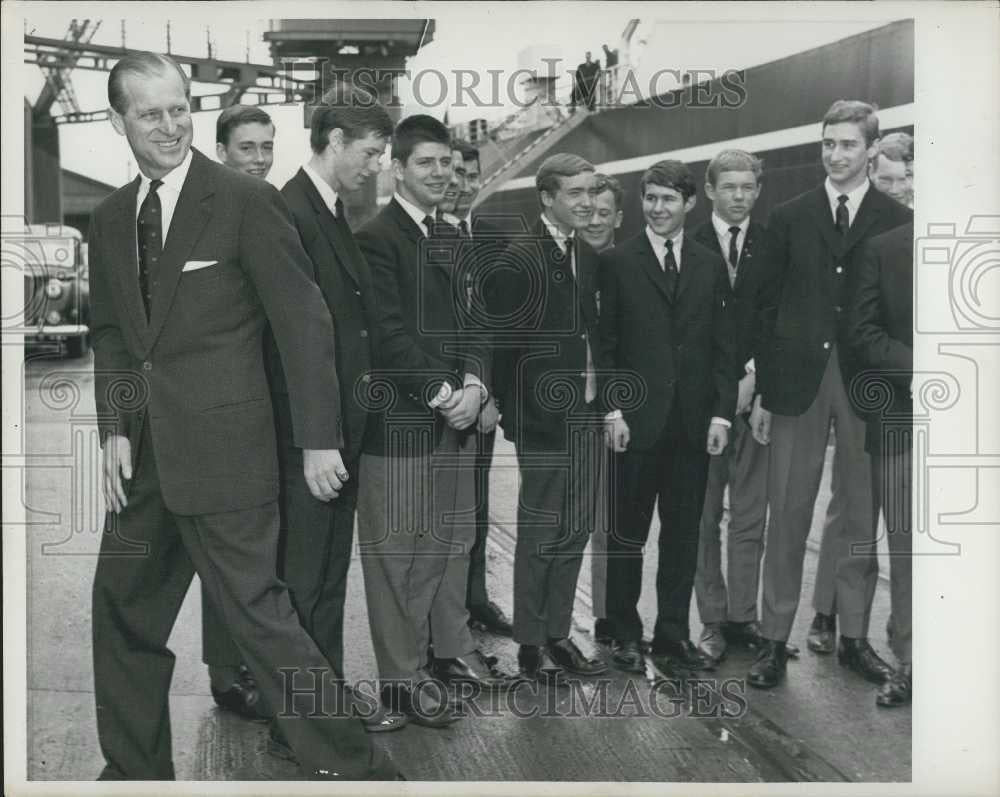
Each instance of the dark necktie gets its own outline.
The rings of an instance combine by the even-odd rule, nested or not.
[[[156,190],[163,184],[161,180],[152,180],[148,192],[140,207],[137,219],[137,230],[139,277],[140,290],[147,318],[149,318],[151,302],[150,283],[150,274],[155,268],[163,249],[162,234],[162,213],[161,202]]]
[[[731,226],[729,229],[730,236],[729,247],[729,264],[730,266],[729,273],[731,285],[734,283],[739,265],[739,251],[737,247],[737,241],[740,230],[739,226]]]
[[[679,275],[677,264],[673,250],[673,239],[667,239],[665,243],[666,249],[664,259],[664,269],[667,281],[668,293],[671,299],[675,296]]]
[[[338,219],[344,219],[344,207],[339,195],[335,201],[334,210],[334,216]]]
[[[422,223],[425,227],[427,231],[428,237],[433,237],[435,230],[435,218],[428,214],[424,218]]]
[[[459,223],[458,228],[460,237],[465,238],[470,238],[469,227],[467,221],[463,219]]]
[[[835,215],[837,231],[845,237],[849,229],[849,213],[846,204],[848,200],[848,196],[843,194],[838,197],[838,204]]]

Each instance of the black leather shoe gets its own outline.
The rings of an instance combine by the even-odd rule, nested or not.
[[[836,615],[829,615],[817,612],[811,624],[807,640],[807,646],[811,651],[822,654],[828,654],[834,652],[836,645]]]
[[[910,703],[912,698],[912,665],[908,664],[897,670],[889,680],[882,684],[876,696],[876,705],[882,707],[897,707]]]
[[[543,682],[551,686],[567,686],[561,667],[550,658],[546,649],[540,646],[532,645],[520,645],[518,650],[519,682],[530,681]]]
[[[554,662],[568,672],[584,676],[595,676],[607,672],[608,666],[603,661],[586,657],[571,638],[566,637],[561,639],[549,640],[547,651]]]
[[[748,672],[747,681],[753,687],[763,689],[772,688],[780,683],[785,676],[787,656],[785,642],[766,640],[766,644],[759,650],[755,661]]]
[[[468,622],[470,627],[496,635],[508,637],[512,636],[513,630],[511,621],[506,616],[502,610],[496,603],[490,601],[484,606],[469,607],[470,616]]]
[[[839,664],[856,672],[872,682],[882,684],[889,680],[893,675],[893,671],[890,665],[879,657],[866,639],[857,639],[841,636],[837,653]]]
[[[271,718],[263,708],[255,680],[246,667],[241,665],[239,671],[238,680],[233,682],[226,691],[221,691],[211,686],[211,693],[216,704],[221,708],[235,713],[244,718],[254,721],[263,722]]]
[[[297,758],[291,748],[285,735],[276,721],[271,721],[269,728],[269,736],[267,744],[267,753],[285,761],[297,762]]]
[[[405,714],[410,722],[430,728],[445,728],[460,718],[448,702],[444,686],[439,681],[435,683],[428,675],[422,673],[425,679],[416,685],[417,689],[413,690],[400,684],[385,684],[381,690],[381,699],[390,714]]]
[[[661,670],[660,663],[656,660],[669,659],[673,666],[688,670],[714,670],[714,664],[705,657],[693,644],[689,639],[679,641],[673,640],[655,643],[653,648],[652,655],[654,661]]]
[[[608,646],[612,645],[614,641],[609,621],[605,618],[596,618],[594,625],[594,640],[599,644]]]
[[[760,625],[756,620],[746,622],[727,622],[723,627],[723,632],[730,646],[744,647],[751,651],[757,651],[766,645],[767,639],[760,633]],[[800,651],[797,646],[786,642],[785,649],[788,658],[798,658]]]
[[[487,656],[477,649],[467,657],[435,660],[434,675],[447,685],[462,683],[469,683],[479,686],[482,691],[495,692],[505,692],[517,683],[514,678],[497,667],[497,657]]]
[[[642,651],[638,641],[628,641],[626,642],[618,643],[612,657],[612,662],[616,669],[628,672],[641,673],[645,673],[645,663]]]
[[[723,623],[705,623],[699,641],[698,650],[709,662],[715,665],[719,664],[727,656],[727,636]]]
[[[344,685],[345,694],[351,702],[352,715],[360,718],[367,733],[382,733],[400,730],[408,725],[409,719],[405,714],[387,712],[380,702],[372,696],[353,690],[350,686]]]

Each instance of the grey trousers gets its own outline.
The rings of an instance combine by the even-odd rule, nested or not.
[[[433,452],[414,456],[361,455],[361,483],[358,499],[358,537],[372,637],[381,680],[421,680],[418,670],[426,665],[426,653],[432,632],[436,658],[464,657],[476,648],[467,625],[466,595],[470,549],[475,540],[474,464],[476,453],[475,435],[461,435],[448,427]]]
[[[883,452],[873,457],[875,475],[874,486],[877,502],[885,517],[890,560],[890,582],[891,612],[889,624],[891,648],[901,664],[912,663],[912,517],[911,499],[912,467],[911,452],[907,449]]]
[[[695,580],[695,592],[702,623],[745,622],[757,620],[757,600],[761,560],[763,553],[767,503],[768,448],[755,441],[745,417],[741,416],[734,419],[729,444],[723,454],[711,458],[704,504],[701,519],[697,570]],[[727,576],[723,577],[721,561],[720,525],[723,515],[724,490],[728,483],[729,489],[730,516],[727,539]]]
[[[768,494],[771,512],[763,574],[762,634],[769,639],[786,641],[791,631],[800,598],[804,557],[822,472],[831,420],[835,420],[837,477],[845,492],[846,516],[843,551],[838,558],[836,573],[836,602],[842,635],[854,638],[867,638],[871,604],[877,580],[870,457],[864,449],[865,424],[851,409],[835,349],[831,352],[817,394],[811,406],[801,416],[772,415]]]

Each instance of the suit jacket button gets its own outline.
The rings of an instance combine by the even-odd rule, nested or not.
[[[371,382],[371,375],[367,373],[365,373],[362,377],[362,382],[367,383]]]
[[[355,290],[355,295],[360,297],[361,295],[361,291],[359,290]]]
[[[368,337],[368,332],[365,328],[360,331],[360,335],[363,339],[364,338]]]
[[[829,350],[831,346],[831,345],[829,341],[824,341],[823,343],[823,347],[825,350]]]
[[[142,364],[142,369],[147,372],[152,370],[152,363],[148,361],[144,361]]]
[[[843,267],[841,266],[837,266],[835,270],[837,274],[839,274],[843,273]]]

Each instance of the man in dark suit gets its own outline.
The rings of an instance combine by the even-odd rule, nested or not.
[[[846,337],[848,292],[860,243],[912,219],[912,212],[870,187],[866,171],[878,138],[878,119],[871,105],[861,102],[840,100],[829,109],[822,123],[822,162],[828,178],[822,185],[773,209],[769,224],[769,268],[762,295],[762,339],[756,359],[758,396],[750,419],[755,438],[771,446],[768,490],[770,517],[763,580],[762,634],[767,640],[747,678],[752,686],[771,688],[784,678],[787,640],[799,604],[804,556],[832,420],[836,431],[835,488],[845,491],[843,499],[847,514],[837,557],[835,602],[840,622],[839,662],[874,681],[883,682],[892,672],[867,641],[871,602],[877,579],[877,563],[874,557],[870,458],[864,449],[864,425],[851,403],[847,385],[859,367]],[[813,622],[823,621],[832,633],[833,617],[816,617]]]
[[[198,573],[268,703],[279,708],[278,719],[308,778],[394,779],[398,772],[384,753],[371,745],[360,721],[345,716],[346,697],[323,655],[300,625],[285,586],[276,576],[278,471],[272,411],[263,361],[263,329],[270,322],[279,345],[290,388],[296,441],[303,447],[305,481],[318,500],[333,500],[347,475],[341,458],[332,326],[320,292],[308,275],[312,269],[278,192],[268,184],[213,163],[192,149],[188,79],[173,60],[152,53],[133,53],[118,61],[108,80],[112,127],[127,139],[141,171],[138,178],[113,194],[95,211],[91,237],[92,326],[95,354],[95,394],[104,450],[104,486],[109,515],[93,585],[93,642],[98,731],[106,764],[101,779],[173,779],[167,698],[174,658],[165,644],[194,573]]]
[[[274,714],[261,698],[253,676],[240,658],[239,652],[213,604],[208,590],[202,584],[202,639],[203,661],[208,667],[213,698],[217,705],[249,719],[262,720]],[[224,110],[216,121],[216,152],[220,162],[231,168],[265,180],[273,163],[273,143],[275,129],[270,117],[262,108],[252,106],[234,105]]]
[[[358,232],[357,241],[371,268],[376,300],[375,373],[362,396],[376,414],[361,456],[358,529],[370,621],[384,705],[417,723],[442,728],[458,717],[451,707],[422,684],[429,679],[427,650],[433,632],[436,674],[453,683],[470,683],[478,689],[505,689],[511,684],[476,647],[469,630],[465,603],[469,557],[472,540],[474,438],[464,432],[476,423],[485,400],[489,352],[474,336],[459,334],[458,313],[468,299],[464,280],[453,280],[454,242],[437,222],[437,208],[452,177],[452,156],[447,128],[430,116],[416,115],[399,122],[392,136],[392,167],[397,189],[390,203]]]
[[[489,527],[489,478],[495,442],[498,412],[492,395],[484,405],[477,422],[477,448],[475,464],[476,538],[471,550],[466,600],[471,627],[502,636],[511,636],[513,627],[504,612],[489,596],[486,585],[486,544]],[[461,176],[464,187],[460,190],[450,187],[441,206],[446,221],[457,229],[461,238],[472,243],[459,270],[465,275],[471,289],[475,281],[481,278],[480,271],[487,272],[503,247],[505,238],[500,228],[485,217],[472,213],[472,206],[480,189],[480,169],[478,149],[463,140],[452,141],[453,166],[455,174]],[[473,311],[470,289],[468,321],[469,328],[486,326],[478,323],[478,312]]]
[[[890,558],[891,610],[889,641],[900,665],[891,678],[881,686],[875,702],[881,707],[894,707],[910,702],[912,693],[912,529],[911,506],[912,463],[911,459],[913,348],[912,290],[913,274],[913,224],[908,223],[872,239],[861,254],[856,284],[850,304],[849,339],[865,371],[859,374],[854,392],[861,395],[870,395],[864,386],[866,380],[873,380],[877,386],[876,395],[885,395],[885,401],[867,418],[866,449],[873,456],[874,488],[877,512],[880,507],[885,518]]]
[[[730,284],[722,257],[684,235],[684,219],[696,202],[694,179],[686,166],[678,161],[660,161],[642,175],[640,187],[646,226],[641,233],[602,256],[600,341],[603,367],[639,380],[627,404],[609,400],[606,424],[609,443],[619,456],[614,466],[614,526],[608,541],[607,612],[616,641],[615,666],[626,671],[641,672],[645,669],[640,645],[643,630],[638,608],[642,579],[643,548],[649,533],[654,503],[659,499],[660,534],[657,576],[657,615],[652,644],[653,659],[660,670],[679,677],[711,666],[690,641],[688,618],[697,562],[699,530],[710,457],[724,452],[736,402],[737,375],[725,313]]]
[[[698,563],[694,589],[703,626],[699,650],[716,664],[724,658],[730,645],[756,647],[760,639],[757,618],[757,599],[767,505],[767,448],[754,440],[747,421],[755,389],[754,345],[758,327],[756,294],[760,273],[767,263],[765,229],[749,217],[761,190],[762,163],[756,156],[741,150],[725,150],[716,155],[707,166],[705,190],[713,209],[711,218],[694,231],[692,238],[725,259],[732,292],[728,307],[732,319],[731,330],[738,366],[743,370],[728,447],[721,456],[712,458],[701,517]],[[727,577],[722,574],[720,534],[725,486],[729,487],[729,518],[727,540]]]
[[[515,445],[520,475],[517,534],[514,562],[514,639],[519,643],[518,662],[522,678],[540,679],[550,667],[581,675],[597,675],[607,670],[603,662],[586,656],[569,636],[578,575],[595,516],[598,455],[602,444],[600,416],[596,405],[597,255],[577,234],[589,222],[593,209],[594,166],[579,156],[559,152],[542,162],[535,179],[542,211],[531,235],[514,237],[486,278],[484,289],[494,337],[494,383],[505,437]]]

